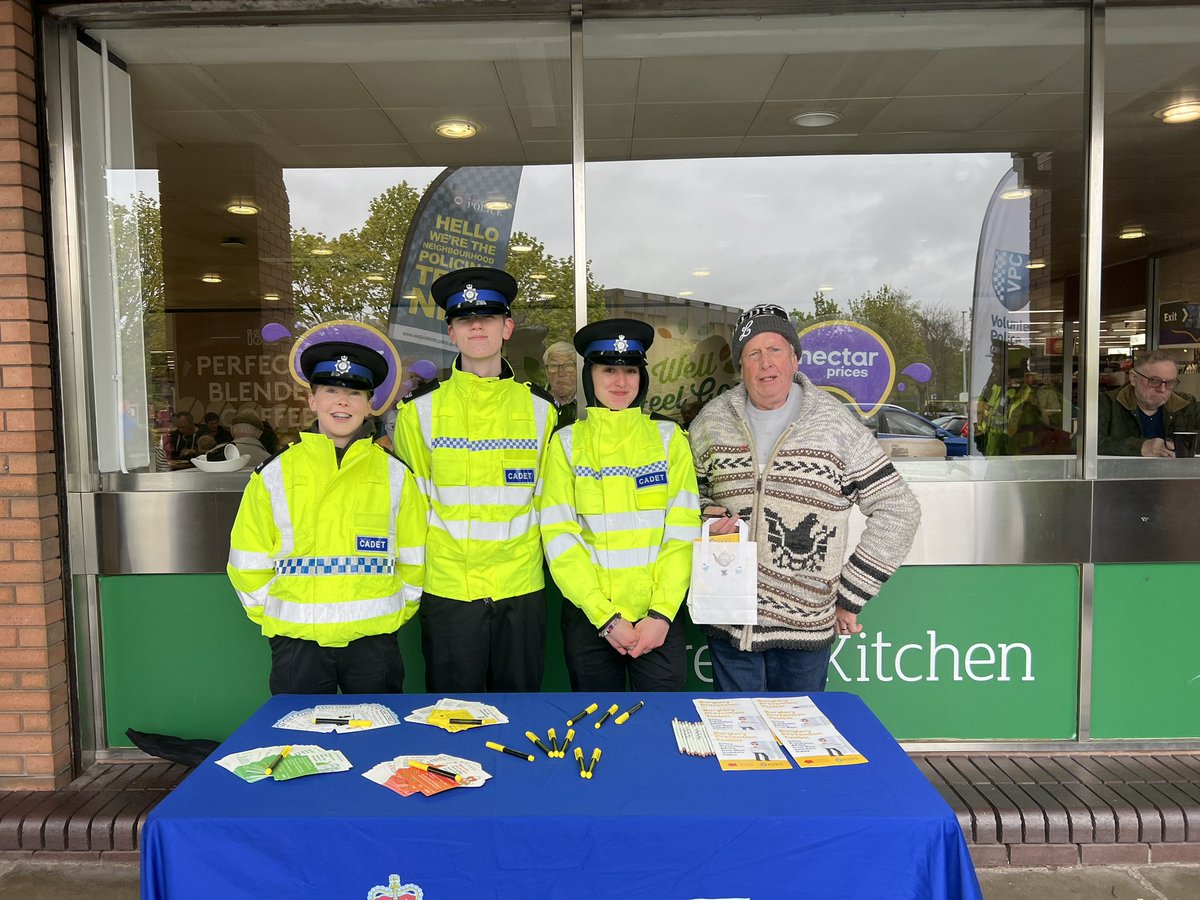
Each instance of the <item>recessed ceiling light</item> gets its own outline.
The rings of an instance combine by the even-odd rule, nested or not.
[[[435,133],[442,137],[453,139],[466,139],[476,136],[478,129],[475,124],[465,119],[450,119],[436,123],[434,127]]]
[[[280,300],[280,294],[273,292],[269,292],[262,294],[263,300],[270,302],[276,302]]]
[[[220,243],[220,246],[228,248],[243,248],[246,246],[246,242],[242,238],[234,236],[224,238]]]
[[[1200,120],[1200,101],[1193,100],[1175,103],[1154,112],[1154,116],[1167,124],[1181,124]]]
[[[544,280],[548,277],[546,273],[542,272],[534,272],[529,274],[529,278],[536,281]]]
[[[840,114],[832,111],[811,111],[799,113],[791,117],[790,122],[796,126],[810,128],[823,127],[834,124],[840,120]]]
[[[689,291],[679,291],[678,296],[684,297],[688,297],[694,295],[693,291],[687,290]]]
[[[320,247],[312,249],[311,253],[312,256],[321,257],[327,257],[334,254],[334,250],[327,247]]]
[[[513,208],[512,202],[502,198],[488,200],[484,204],[484,208],[490,211],[505,211]]]
[[[1142,226],[1127,226],[1120,231],[1118,238],[1122,240],[1130,240],[1143,238],[1148,234]]]
[[[533,246],[528,244],[515,244],[510,247],[510,252],[515,253],[527,253],[533,251]]]
[[[203,283],[216,284],[222,283],[223,279],[219,273],[209,272],[202,275],[200,279]]]
[[[249,201],[241,200],[230,203],[226,208],[227,212],[237,215],[255,215],[260,211],[258,206]]]
[[[1026,199],[1032,195],[1032,190],[1028,188],[1020,187],[1000,193],[1000,199],[1007,200],[1013,200]]]
[[[548,292],[546,293],[542,293],[538,296],[540,300],[548,300],[556,298],[556,293],[552,292]]]
[[[818,292],[825,293],[833,291],[834,286],[829,284],[823,284],[818,287]]]
[[[712,274],[710,271],[705,269],[696,269],[691,274],[696,277],[706,277]]]
[[[1035,259],[1027,263],[1025,267],[1028,269],[1033,270],[1042,269],[1046,267],[1045,261],[1040,259]]]
[[[376,273],[372,273],[365,276],[365,280],[371,282],[384,282],[386,279],[384,275]]]

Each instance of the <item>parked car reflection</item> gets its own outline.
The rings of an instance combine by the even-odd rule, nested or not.
[[[911,411],[892,404],[884,404],[868,417],[861,417],[863,422],[875,435],[889,456],[909,458],[938,458],[968,456],[968,439],[959,432],[955,433]],[[852,404],[846,405],[858,415],[858,409]]]

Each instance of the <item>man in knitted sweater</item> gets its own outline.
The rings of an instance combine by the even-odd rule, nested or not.
[[[744,518],[758,547],[758,623],[752,626],[707,625],[716,689],[720,691],[823,691],[834,638],[861,632],[856,616],[907,556],[920,520],[920,506],[873,436],[848,409],[797,371],[801,341],[783,308],[765,304],[748,310],[734,326],[732,352],[741,369],[742,383],[709,403],[692,423],[690,437],[703,510],[714,534],[732,532]],[[856,503],[868,522],[856,547],[846,545],[850,508]]]

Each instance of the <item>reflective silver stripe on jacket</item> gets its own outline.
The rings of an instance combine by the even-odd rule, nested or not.
[[[401,590],[384,597],[331,603],[326,602],[300,603],[282,600],[276,597],[269,597],[264,605],[264,615],[279,621],[297,624],[343,624],[363,621],[393,614],[401,609],[405,601]]]
[[[230,565],[237,569],[244,570],[262,570],[274,568],[274,559],[270,554],[253,551],[239,550],[231,548],[228,561]]]
[[[260,474],[271,502],[273,520],[279,529],[281,537],[281,545],[277,556],[290,556],[294,550],[294,532],[284,484],[281,461],[277,460],[264,468]]]

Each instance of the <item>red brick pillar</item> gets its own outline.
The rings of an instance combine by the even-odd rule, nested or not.
[[[72,748],[57,480],[44,238],[37,123],[34,23],[29,0],[0,3],[0,790],[58,788],[71,779]]]

